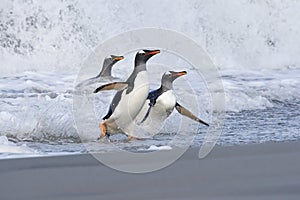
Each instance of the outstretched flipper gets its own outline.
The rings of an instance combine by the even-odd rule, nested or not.
[[[124,82],[115,82],[107,84],[106,84],[99,87],[93,92],[96,93],[100,91],[109,90],[115,90],[119,91],[124,89],[128,87],[128,83]]]
[[[188,110],[182,106],[178,103],[176,101],[176,103],[175,107],[178,112],[183,115],[193,120],[203,124],[207,126],[209,126],[209,124],[200,119],[194,115]]]

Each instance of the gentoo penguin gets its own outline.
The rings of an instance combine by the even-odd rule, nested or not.
[[[123,56],[109,55],[111,56],[107,56],[104,60],[102,68],[100,72],[97,76],[86,80],[78,84],[76,87],[79,88],[83,86],[87,86],[93,84],[97,82],[102,78],[107,79],[105,80],[110,80],[113,78],[111,74],[112,69],[113,65],[117,63],[119,61],[124,59],[124,57]]]
[[[119,133],[123,133],[127,135],[129,139],[136,138],[131,134],[133,133],[134,121],[141,108],[142,108],[145,102],[149,92],[149,84],[146,66],[146,62],[153,56],[161,52],[159,50],[142,50],[136,53],[134,67],[134,69],[132,73],[129,77],[126,82],[117,82],[111,83],[101,86],[94,91],[94,93],[104,90],[110,90],[114,89],[119,91],[115,95],[110,105],[109,110],[105,117],[103,119],[100,125],[102,133],[100,135],[98,139],[100,139],[106,136],[108,137],[112,134]]]
[[[185,108],[178,103],[175,96],[173,92],[173,81],[179,77],[188,73],[185,71],[178,72],[171,71],[164,73],[161,80],[161,84],[160,88],[150,92],[148,96],[143,109],[147,113],[141,112],[137,118],[143,119],[137,123],[145,127],[147,126],[150,128],[147,128],[149,132],[153,132],[157,131],[158,126],[173,112],[174,108],[181,114],[207,126],[209,126],[209,124],[198,118]]]

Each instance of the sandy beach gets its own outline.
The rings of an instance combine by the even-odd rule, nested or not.
[[[168,167],[155,172],[143,174],[130,174],[117,171],[109,168],[100,163],[90,155],[78,155],[0,160],[0,199],[18,199],[27,200],[54,199],[58,200],[67,199],[77,200],[98,199],[132,199],[189,199],[228,200],[237,199],[241,200],[256,199],[295,199],[299,199],[300,195],[300,146],[298,142],[285,142],[283,143],[274,143],[224,147],[216,147],[206,158],[201,160],[197,159],[198,149],[190,149],[177,161]]]

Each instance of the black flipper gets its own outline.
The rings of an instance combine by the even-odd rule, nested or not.
[[[194,115],[188,110],[182,106],[178,103],[176,101],[176,103],[175,107],[178,112],[183,115],[199,123],[201,123],[207,126],[209,126],[209,124],[200,119]]]
[[[112,114],[113,112],[111,106],[110,106],[107,114],[105,114],[107,115],[102,118],[104,120],[109,119],[109,118]]]
[[[106,84],[99,87],[93,92],[96,93],[100,91],[107,90],[115,90],[119,91],[124,89],[128,87],[128,83],[124,82],[115,82],[107,84]]]
[[[150,102],[149,103],[149,107],[146,114],[141,122],[138,123],[141,124],[146,120],[150,113],[151,109],[156,103],[156,99],[162,94],[162,90],[160,89],[156,89],[158,90],[151,91],[148,95],[147,100],[148,98]]]
[[[140,123],[141,124],[147,119],[150,113],[152,107],[149,103],[149,107],[146,114],[143,119]]]

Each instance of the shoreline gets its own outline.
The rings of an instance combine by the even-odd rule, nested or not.
[[[169,166],[158,171],[142,174],[132,174],[116,171],[105,166],[88,154],[64,155],[44,157],[18,158],[4,159],[0,160],[0,199],[20,199],[24,200],[43,199],[136,199],[226,199],[299,199],[300,195],[300,155],[300,142],[276,142],[272,143],[253,144],[238,146],[216,146],[210,154],[202,160],[198,159],[198,148],[191,148],[178,160]]]

